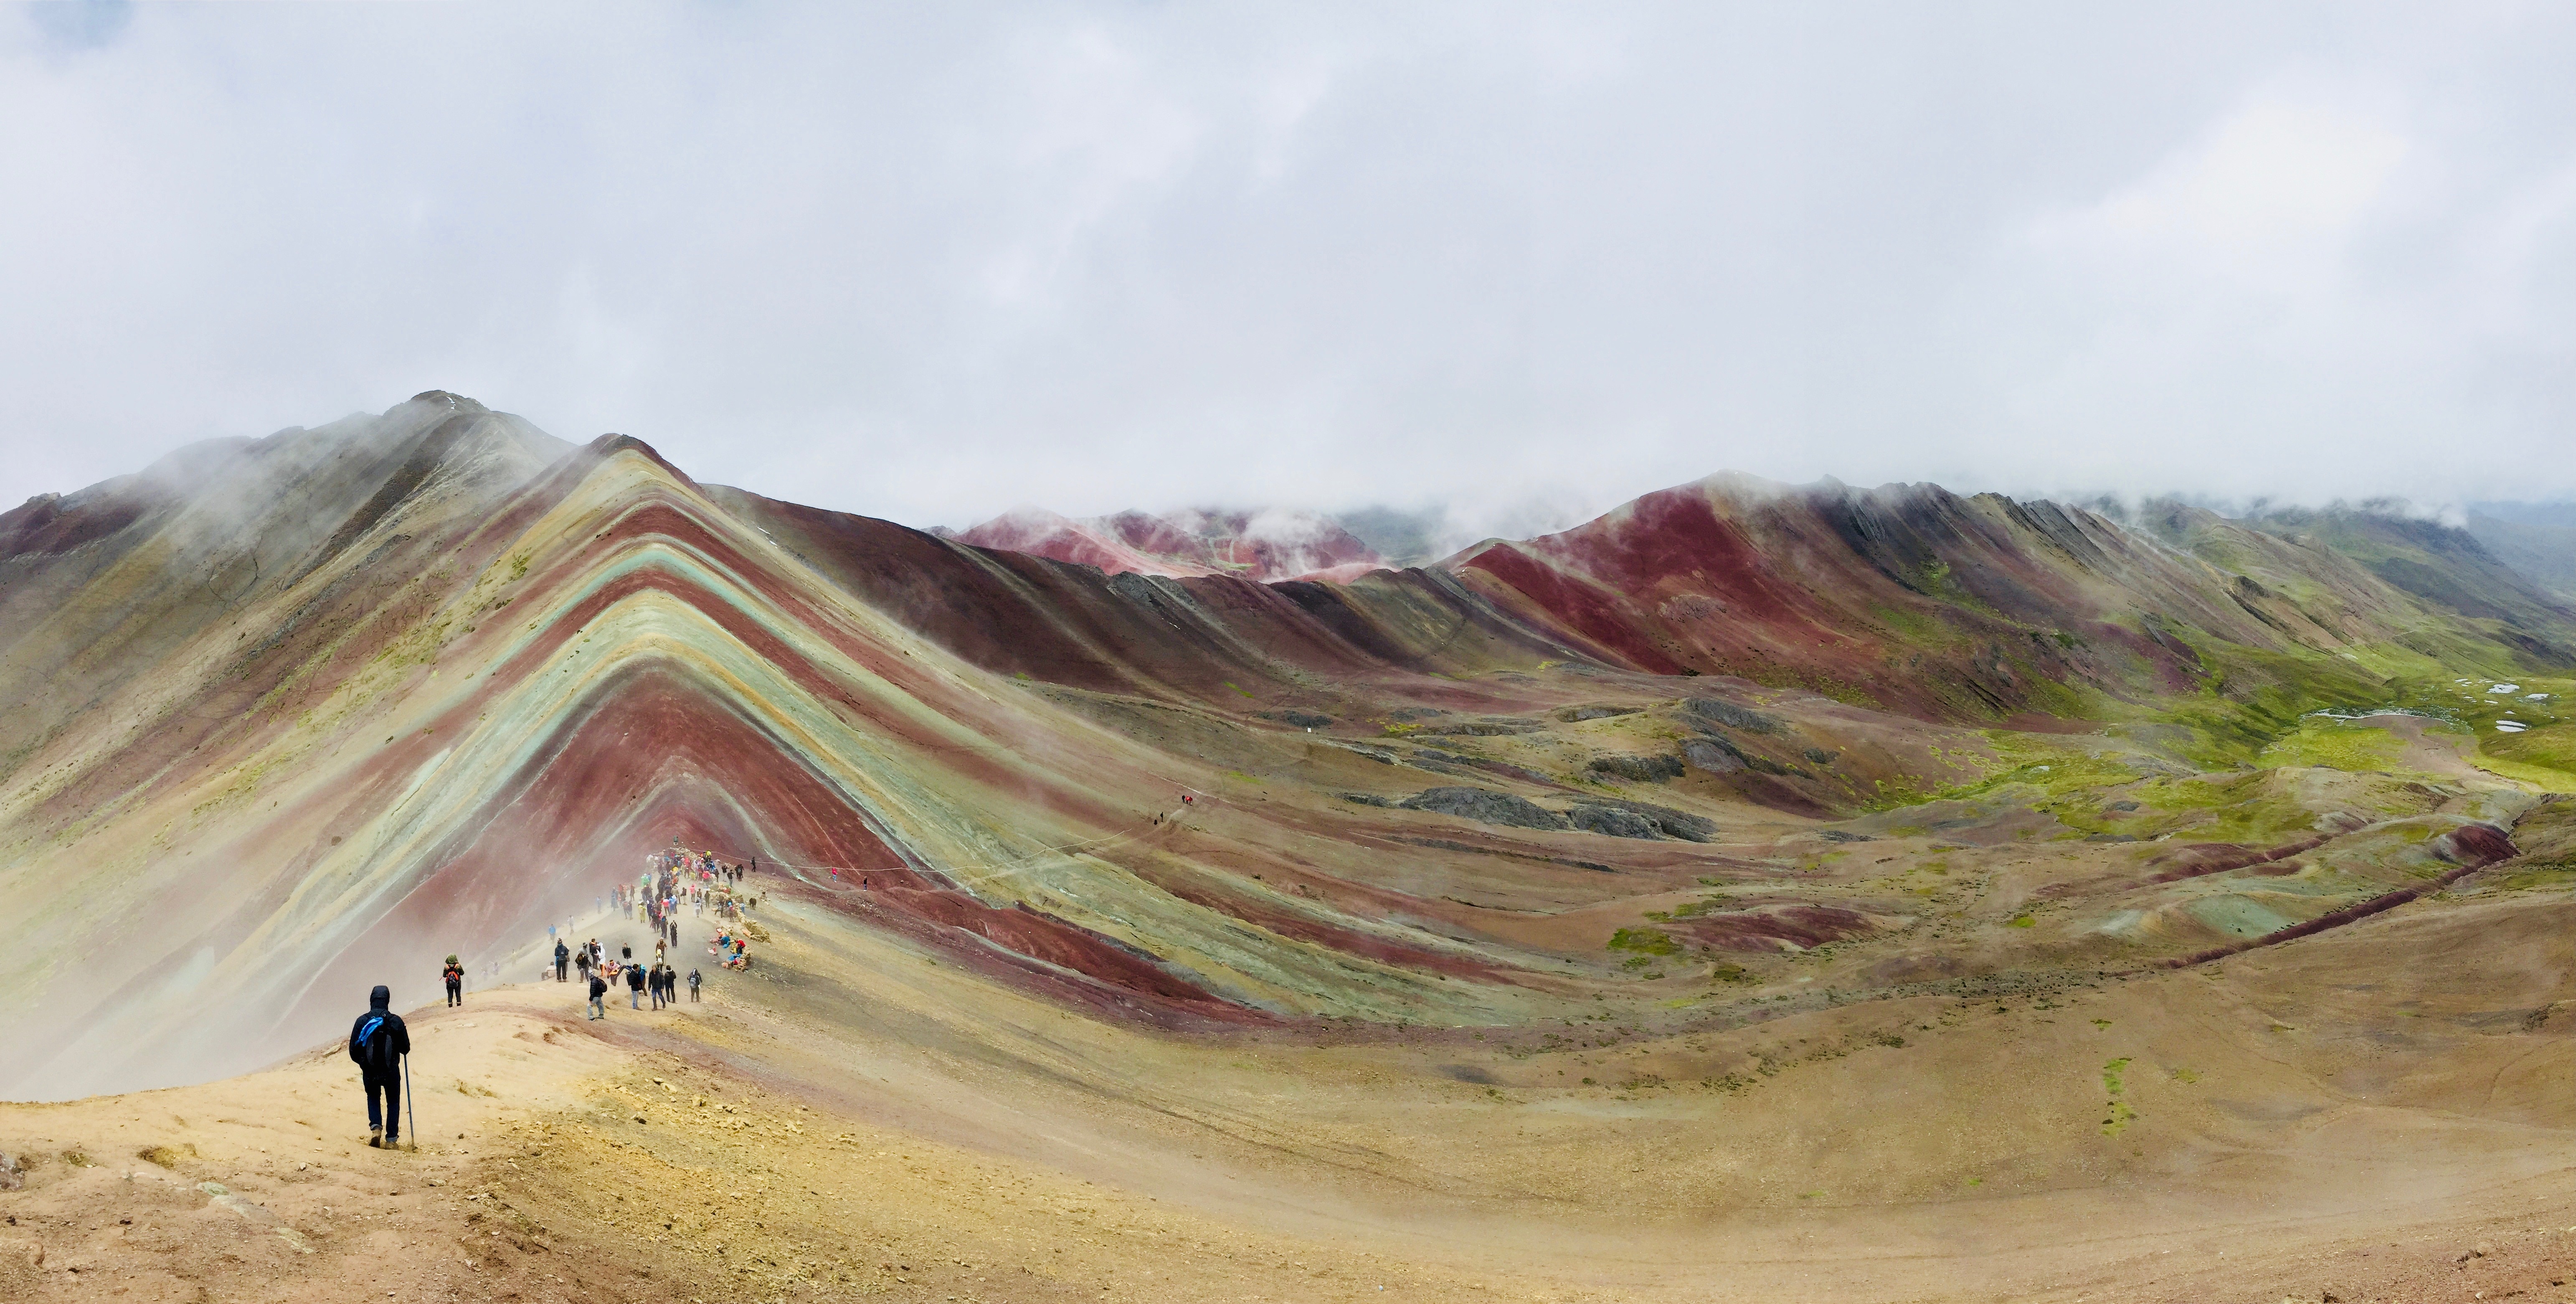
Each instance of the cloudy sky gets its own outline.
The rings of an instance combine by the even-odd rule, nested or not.
[[[0,10],[0,501],[92,483],[190,440],[314,424],[443,386],[579,439],[610,429],[642,436],[704,479],[921,524],[965,524],[1022,501],[1079,513],[1191,503],[1453,504],[1496,520],[1575,514],[1715,470],[2045,493],[2542,498],[2576,491],[2576,6],[1517,4],[333,6],[46,5]]]

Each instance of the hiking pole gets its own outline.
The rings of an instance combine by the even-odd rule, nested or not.
[[[404,1089],[405,1103],[411,1114],[413,1140],[409,1147],[416,1152],[418,1133],[416,1095],[413,1090],[408,1068],[408,1054],[403,1055]]]

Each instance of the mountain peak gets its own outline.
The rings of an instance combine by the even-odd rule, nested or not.
[[[407,402],[442,406],[454,411],[477,413],[490,411],[485,405],[474,399],[439,389],[432,389],[412,396]]]

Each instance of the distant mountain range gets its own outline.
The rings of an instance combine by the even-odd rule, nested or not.
[[[1373,507],[1336,515],[1300,509],[1190,509],[1160,515],[1132,510],[1105,517],[1068,518],[1039,507],[1022,506],[964,531],[936,529],[931,532],[969,544],[1097,567],[1107,574],[1135,573],[1176,577],[1227,575],[1264,582],[1299,579],[1346,582],[1373,569],[1419,566],[1439,560],[1440,513]],[[2464,531],[2498,561],[2560,600],[2576,602],[2576,504],[2472,503]],[[2293,529],[2319,513],[2291,509],[2264,511],[2244,519],[2255,528]],[[2173,513],[2177,504],[2149,501],[2145,513]],[[2405,518],[2385,513],[2327,512],[2327,516]]]
[[[949,537],[973,546],[1009,550],[1098,568],[1108,574],[1137,573],[1177,577],[1227,575],[1258,581],[1294,579],[1347,580],[1388,565],[1388,559],[1337,520],[1316,513],[1281,509],[1248,512],[1186,511],[1157,515],[1131,510],[1111,516],[1076,520],[1034,507],[1021,507]]]
[[[2466,530],[2501,561],[2563,598],[2576,602],[2576,503],[2535,504],[2508,502],[2484,502],[2470,505]]]

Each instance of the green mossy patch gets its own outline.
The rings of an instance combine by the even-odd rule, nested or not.
[[[2576,775],[2576,722],[2557,722],[2537,725],[2519,733],[2496,732],[2491,722],[2480,736],[2479,749],[2485,756],[2532,767]]]
[[[2123,1056],[2107,1062],[2102,1071],[2102,1079],[2106,1093],[2109,1098],[2102,1126],[2105,1135],[2114,1136],[2125,1130],[2137,1116],[2136,1112],[2123,1098],[2125,1091],[2124,1073],[2131,1060]]]
[[[1665,932],[1652,928],[1621,928],[1616,930],[1607,945],[1607,949],[1640,953],[1644,956],[1668,956],[1680,953],[1681,946]]]
[[[2313,714],[2302,719],[2299,729],[2275,742],[2258,757],[2258,764],[2268,767],[2319,766],[2354,772],[2396,771],[2406,748],[2404,741],[2387,729]]]
[[[2506,891],[2519,891],[2537,889],[2561,889],[2576,887],[2576,857],[2567,860],[2523,866],[2504,878],[2501,885]]]
[[[2528,784],[2547,792],[2576,793],[2576,773],[2555,768],[2526,764],[2512,760],[2483,755],[2476,759],[2477,766],[2500,777]]]
[[[2184,907],[2184,912],[2219,932],[2238,938],[2262,937],[2291,925],[2294,921],[2247,897],[2230,893],[2205,897],[2191,902]]]

